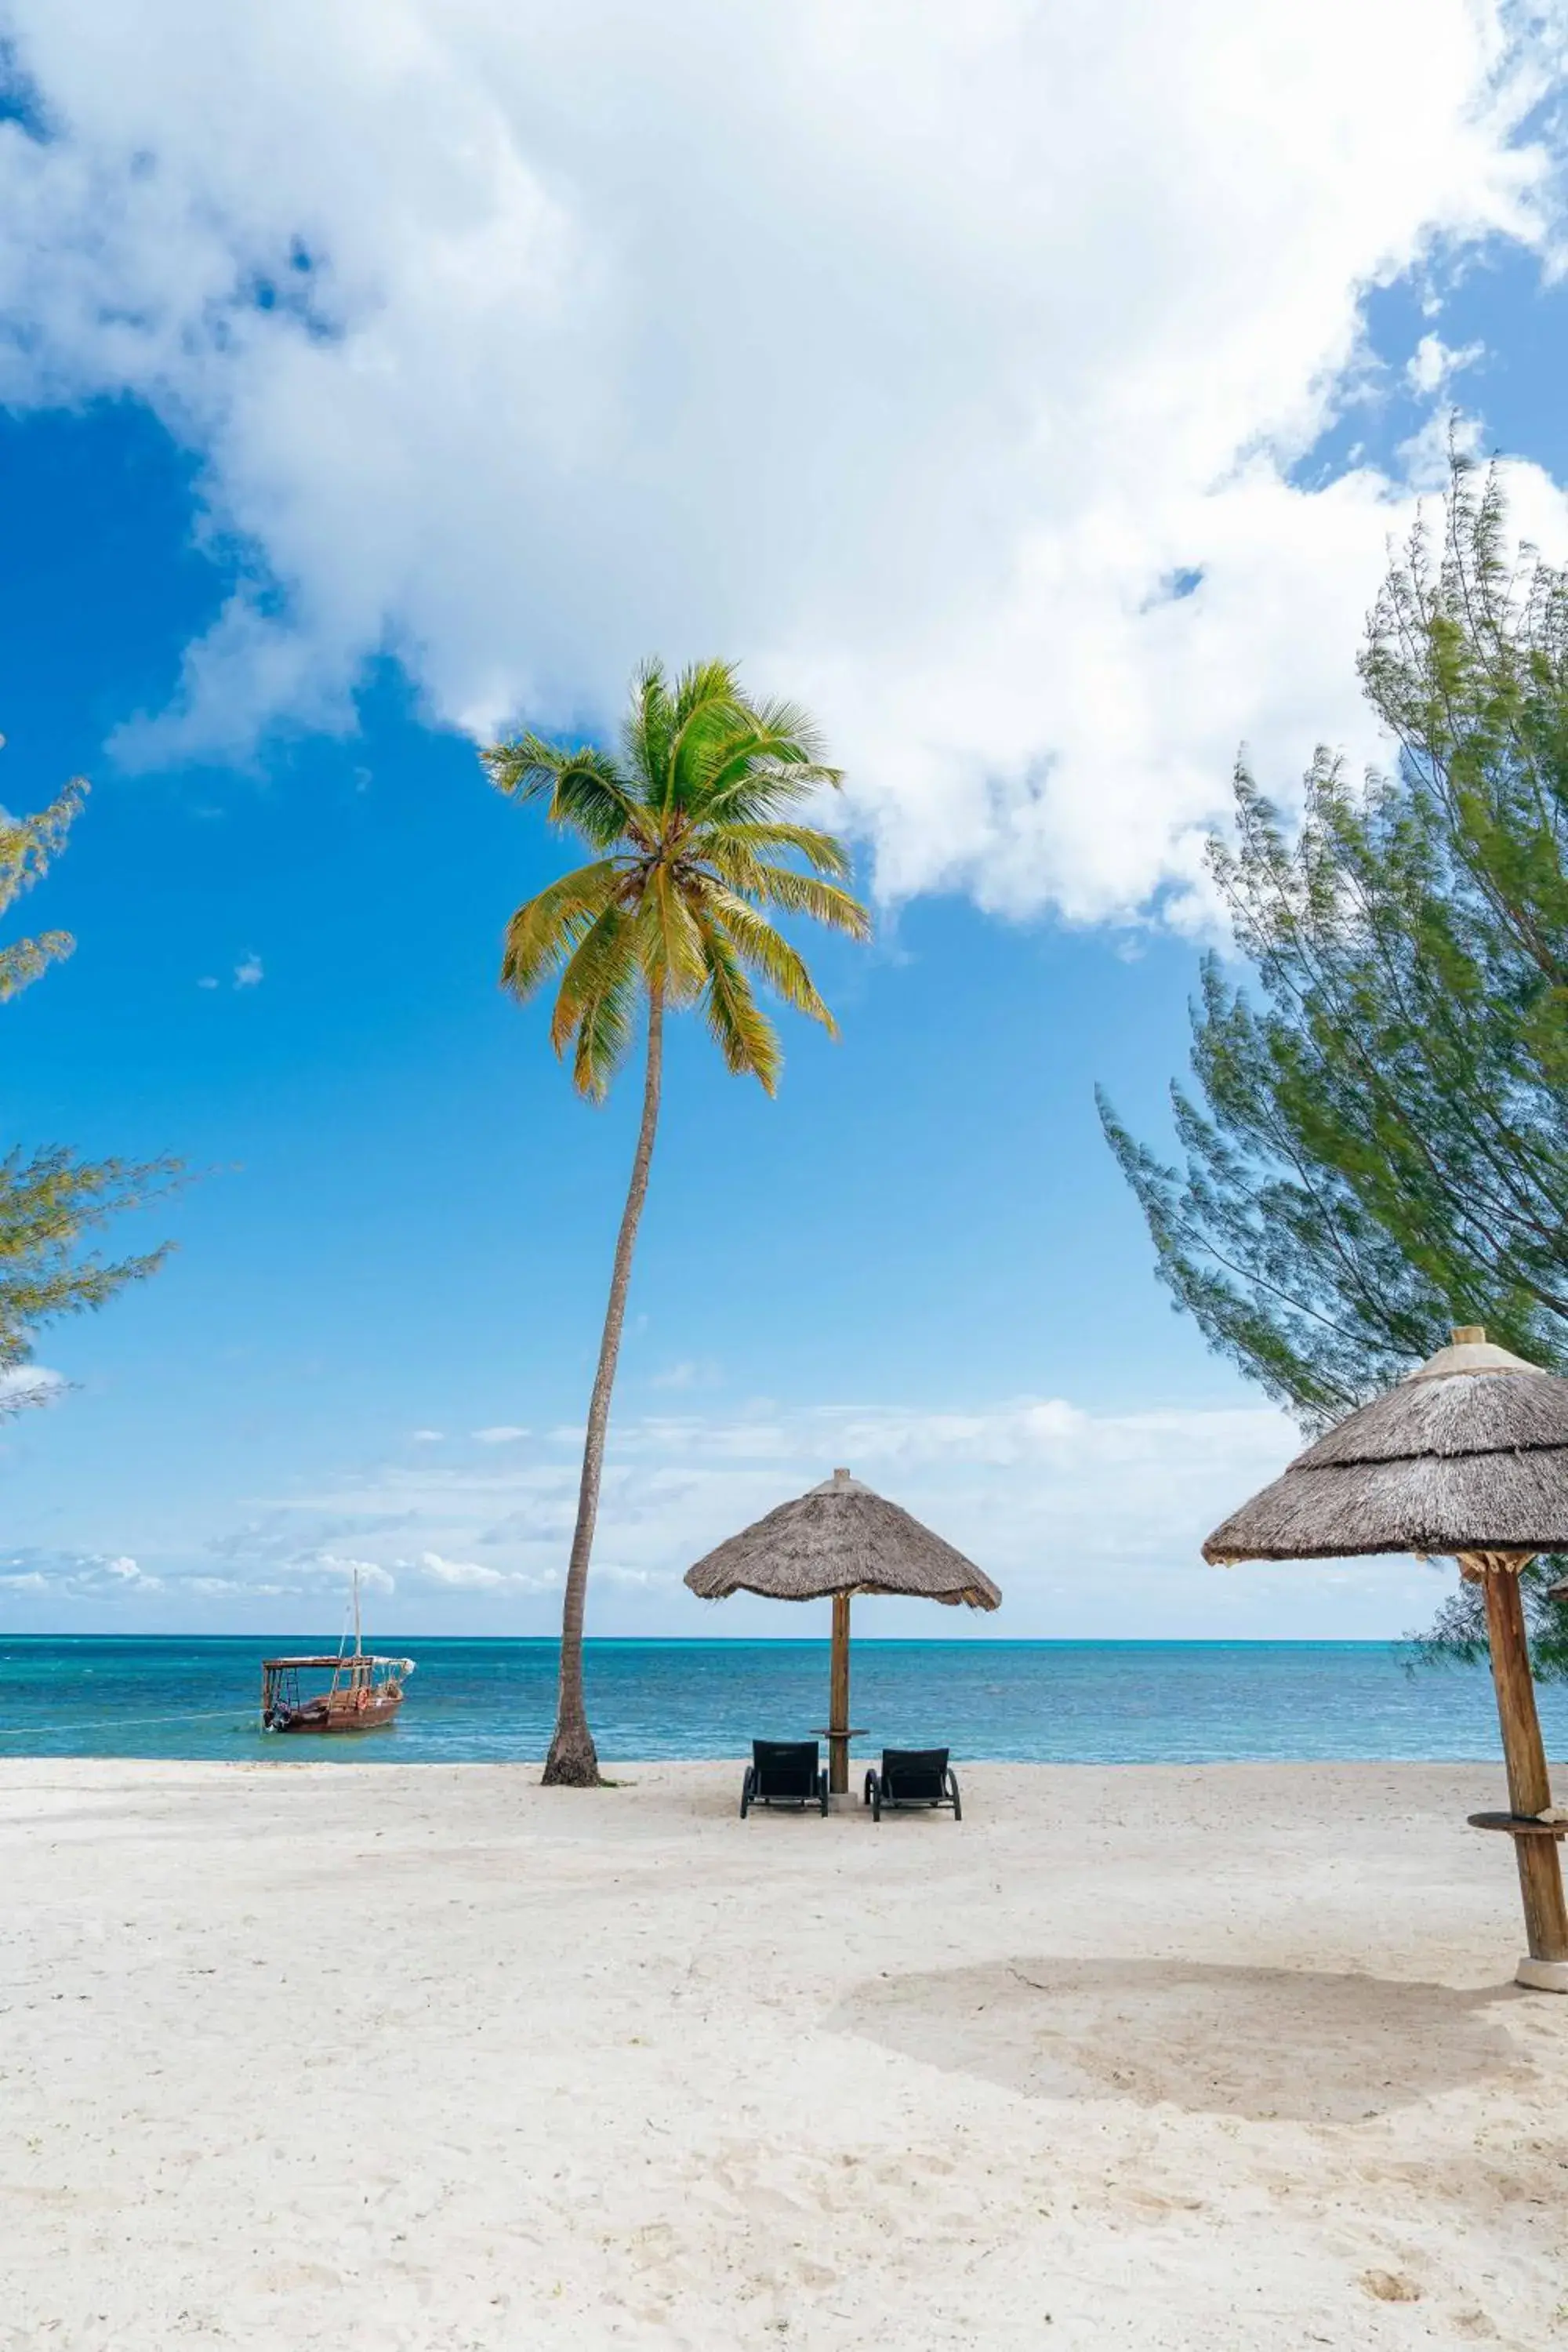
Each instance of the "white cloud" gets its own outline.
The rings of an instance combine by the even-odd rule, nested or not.
[[[14,1596],[48,1595],[61,1600],[108,1602],[110,1606],[129,1597],[164,1593],[166,1587],[163,1578],[143,1570],[134,1558],[127,1554],[53,1552],[33,1549],[13,1555],[0,1569],[0,1591]]]
[[[431,1428],[420,1428],[411,1432],[411,1442],[422,1444],[444,1443],[445,1433]]]
[[[488,1426],[470,1433],[477,1442],[489,1445],[516,1443],[527,1437],[530,1433],[526,1427],[507,1424]]]
[[[482,1564],[448,1560],[432,1551],[420,1556],[418,1565],[423,1573],[437,1583],[450,1588],[492,1590],[503,1587],[509,1580],[503,1571]]]
[[[153,1597],[161,1605],[161,1619],[180,1625],[187,1601],[236,1601],[343,1596],[356,1571],[363,1592],[388,1596],[396,1587],[391,1569],[374,1559],[351,1558],[299,1541],[297,1529],[292,1546],[256,1541],[251,1529],[216,1548],[233,1561],[233,1573],[211,1574],[180,1562],[153,1572],[129,1553],[52,1550],[36,1547],[0,1559],[0,1596],[15,1600],[40,1598],[92,1604],[96,1622],[110,1621],[120,1605]]]
[[[205,991],[213,991],[217,989],[219,985],[218,980],[214,976],[203,976],[197,980],[196,984],[199,989]]]
[[[1454,375],[1474,365],[1485,356],[1485,346],[1478,341],[1457,350],[1445,344],[1436,331],[1422,337],[1405,369],[1406,385],[1416,396],[1431,400],[1447,392]]]
[[[142,757],[233,747],[270,717],[342,725],[362,665],[385,651],[405,661],[439,719],[483,730],[514,711],[563,725],[603,719],[642,652],[734,651],[820,709],[889,891],[958,882],[995,906],[1105,913],[1196,870],[1194,829],[1220,806],[1238,738],[1276,780],[1298,772],[1318,735],[1364,741],[1351,655],[1405,486],[1366,467],[1315,490],[1287,478],[1358,372],[1361,297],[1448,242],[1549,239],[1549,161],[1521,130],[1563,29],[1491,0],[1328,0],[1304,12],[1237,0],[1105,0],[1068,11],[1008,0],[779,0],[768,8],[527,0],[284,0],[237,14],[195,0],[11,0],[9,25],[54,136],[0,130],[0,396],[23,404],[129,389],[202,451],[213,533],[253,549],[256,568],[190,662],[179,712],[126,740]],[[1537,535],[1562,537],[1561,500],[1528,475]]]
[[[447,1589],[494,1592],[541,1592],[554,1590],[562,1580],[554,1572],[533,1577],[520,1571],[507,1571],[489,1565],[449,1559],[429,1551],[421,1554],[416,1563],[399,1563],[405,1567],[414,1566],[424,1579]]]
[[[330,1583],[351,1585],[356,1578],[363,1590],[389,1593],[395,1589],[395,1580],[388,1570],[374,1560],[340,1557],[325,1551],[316,1554],[313,1560],[300,1561],[298,1566],[306,1570],[316,1570]]]
[[[235,966],[233,982],[236,989],[246,989],[260,985],[264,977],[264,970],[260,958],[251,952]]]

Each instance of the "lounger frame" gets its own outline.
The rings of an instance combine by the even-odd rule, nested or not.
[[[959,1785],[949,1762],[950,1749],[916,1751],[884,1750],[880,1772],[874,1767],[866,1772],[862,1801],[871,1809],[874,1822],[879,1822],[884,1809],[952,1809],[956,1822],[963,1819]]]
[[[753,1740],[753,1762],[745,1769],[739,1814],[744,1820],[752,1805],[790,1805],[801,1810],[815,1802],[825,1817],[828,1811],[828,1777],[821,1766],[819,1744],[814,1741],[790,1742]]]

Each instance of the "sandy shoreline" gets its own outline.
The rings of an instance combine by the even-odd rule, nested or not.
[[[1568,2002],[1510,1987],[1521,1936],[1510,1853],[1463,1821],[1500,1794],[1494,1767],[971,1767],[964,1818],[734,1817],[738,1766],[620,1767],[629,1785],[597,1793],[541,1791],[533,1769],[34,1762],[0,1765],[0,2221],[3,2351],[146,2352],[188,2342],[475,2352],[529,2347],[1012,2352],[1015,2347],[1258,2347],[1560,2343],[1567,2338]]]

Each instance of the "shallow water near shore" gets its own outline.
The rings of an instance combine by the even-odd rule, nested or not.
[[[1443,1760],[1496,1758],[1500,1751],[1489,1677],[1484,1669],[1412,1667],[1399,1643],[936,1642],[866,1642],[854,1647],[852,1715],[868,1757],[880,1745],[949,1745],[959,1759],[1104,1763],[1340,1759]],[[260,1732],[258,1703],[262,1656],[336,1646],[300,1633],[273,1637],[0,1637],[0,1758],[50,1755],[359,1764],[525,1760],[543,1756],[553,1717],[557,1648],[549,1640],[385,1639],[384,1648],[409,1651],[418,1664],[401,1717],[390,1729],[356,1738],[277,1738]],[[812,1641],[599,1641],[587,1643],[588,1703],[602,1758],[654,1760],[740,1756],[753,1737],[807,1737],[825,1723],[828,1644]],[[1549,1749],[1568,1753],[1568,1690],[1544,1689],[1540,1696]]]

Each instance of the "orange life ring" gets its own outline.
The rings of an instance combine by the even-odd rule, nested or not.
[[[365,1689],[362,1687],[355,1696],[355,1712],[365,1712],[370,1705],[370,1693]]]

